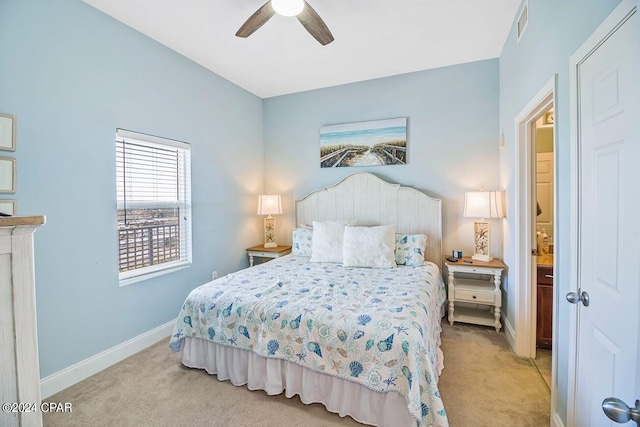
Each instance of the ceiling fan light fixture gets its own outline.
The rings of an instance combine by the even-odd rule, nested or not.
[[[304,8],[304,0],[271,0],[271,4],[275,12],[283,16],[289,17],[296,16],[302,12]]]

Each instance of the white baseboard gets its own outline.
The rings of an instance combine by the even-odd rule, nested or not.
[[[557,412],[553,414],[551,418],[551,427],[564,427],[564,424],[561,419]]]
[[[515,352],[516,345],[515,336],[515,332],[513,327],[506,316],[503,316],[502,319],[504,325],[504,329],[505,335],[507,339],[512,350]]]
[[[170,337],[177,320],[172,320],[138,336],[102,352],[42,379],[40,383],[42,399],[45,399],[60,391],[73,385],[130,356],[143,350],[165,338]]]

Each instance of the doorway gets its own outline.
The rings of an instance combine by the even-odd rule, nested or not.
[[[514,289],[516,304],[516,322],[512,345],[518,356],[535,359],[536,355],[537,307],[537,272],[537,202],[536,198],[537,182],[536,162],[537,158],[536,147],[535,123],[548,113],[555,110],[557,89],[557,75],[554,75],[527,104],[515,118],[516,138],[515,152],[516,160],[515,228],[516,232],[514,237],[516,249],[515,265],[509,267],[517,284],[521,284]],[[553,418],[557,411],[557,371],[557,346],[551,346],[551,379],[550,383],[551,399],[550,412]],[[550,287],[552,294],[550,308],[552,312],[552,336],[554,336],[557,322],[557,306],[554,302],[558,300],[556,287]],[[547,117],[547,126],[553,130],[552,139],[553,152],[557,153],[555,141],[557,118]],[[552,237],[557,235],[557,223],[554,219],[550,228]],[[551,170],[555,173],[553,179],[555,188],[556,165],[554,160]],[[557,206],[557,191],[553,196],[553,205]],[[552,262],[550,277],[555,273],[555,266]],[[555,246],[552,252],[558,252]]]
[[[532,171],[532,203],[536,209],[536,215],[532,218],[535,225],[535,234],[533,238],[535,255],[534,278],[532,285],[532,290],[535,295],[531,300],[532,312],[536,319],[531,324],[535,329],[535,346],[531,355],[535,364],[549,389],[551,389],[553,332],[553,299],[554,233],[555,214],[554,197],[554,109],[551,107],[545,111],[532,123],[532,158],[533,162]]]

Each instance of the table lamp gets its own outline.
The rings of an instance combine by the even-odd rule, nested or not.
[[[480,220],[474,222],[474,254],[471,259],[490,263],[493,259],[490,255],[490,224],[486,219],[503,218],[502,196],[500,191],[473,191],[471,192],[465,192],[465,203],[463,216],[470,218],[480,218]]]
[[[273,248],[277,247],[275,240],[275,219],[271,215],[283,214],[280,195],[259,195],[257,215],[268,215],[264,219],[264,248]]]

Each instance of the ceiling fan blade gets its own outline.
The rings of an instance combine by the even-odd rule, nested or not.
[[[324,45],[331,43],[334,39],[326,24],[313,8],[305,1],[305,5],[304,9],[297,17],[300,22],[311,35],[320,43]]]
[[[271,1],[269,0],[251,16],[247,20],[240,28],[236,33],[236,36],[245,38],[251,35],[269,20],[275,13],[271,5]]]

